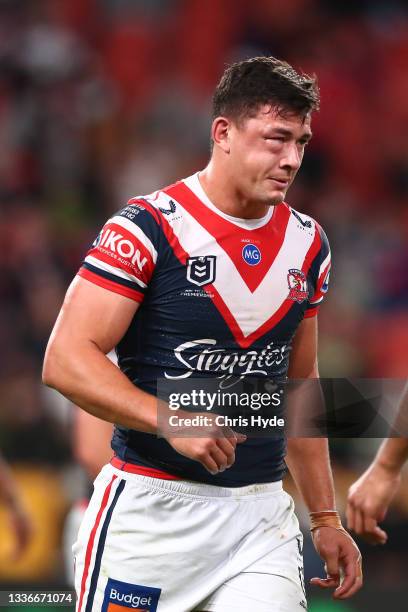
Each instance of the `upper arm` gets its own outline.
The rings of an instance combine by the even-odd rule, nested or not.
[[[80,348],[82,343],[91,342],[106,354],[116,346],[125,334],[139,306],[138,302],[122,295],[105,289],[78,276],[73,281],[67,293],[49,342],[49,350],[57,347],[73,351]]]
[[[318,331],[317,316],[303,319],[298,328],[292,342],[292,349],[290,354],[288,376],[293,379],[308,378],[316,378],[319,376],[318,371],[317,349],[318,343]]]

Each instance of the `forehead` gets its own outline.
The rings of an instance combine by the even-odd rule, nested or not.
[[[260,129],[267,130],[280,129],[292,132],[297,135],[302,134],[311,134],[311,113],[304,115],[288,112],[283,112],[279,108],[268,105],[262,105],[250,116],[243,122],[243,127],[249,129]]]

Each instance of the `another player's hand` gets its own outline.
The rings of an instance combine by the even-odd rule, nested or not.
[[[312,534],[313,542],[317,552],[325,563],[325,569],[327,574],[327,578],[311,578],[311,584],[319,586],[323,588],[334,588],[333,599],[345,599],[350,597],[356,593],[361,587],[363,581],[361,567],[361,555],[357,546],[351,537],[344,532],[336,530],[331,527],[321,527],[314,530]]]
[[[228,427],[221,427],[215,423],[216,414],[211,416],[207,415],[209,424],[199,428],[200,437],[193,437],[197,432],[197,428],[189,430],[187,428],[180,430],[180,434],[166,436],[167,441],[180,454],[201,463],[210,473],[214,475],[225,470],[233,465],[235,461],[235,451],[237,444],[244,442],[247,439],[245,435],[235,432]],[[184,413],[191,417],[196,415],[193,413]]]
[[[372,544],[385,544],[388,538],[387,533],[379,527],[378,522],[384,520],[390,503],[395,495],[400,484],[401,478],[399,471],[391,471],[374,462],[368,469],[349,489],[346,515],[348,528]]]

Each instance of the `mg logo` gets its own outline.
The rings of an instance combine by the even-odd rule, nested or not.
[[[214,282],[215,278],[215,270],[216,256],[197,256],[188,258],[187,263],[187,280],[192,283],[198,286],[203,286]]]
[[[260,263],[261,259],[261,253],[257,246],[250,244],[246,244],[243,248],[242,252],[242,256],[245,262],[250,265],[254,266]]]

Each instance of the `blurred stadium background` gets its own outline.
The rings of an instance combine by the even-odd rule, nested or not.
[[[227,62],[259,54],[273,54],[318,75],[322,96],[321,112],[314,118],[314,138],[288,201],[296,208],[315,216],[327,231],[333,250],[334,265],[330,295],[321,313],[320,363],[322,376],[407,378],[408,329],[408,4],[403,0],[324,1],[320,0],[71,0],[0,0],[0,353],[0,448],[10,463],[35,526],[34,537],[25,555],[19,562],[10,562],[11,532],[4,509],[0,511],[0,591],[8,587],[59,587],[65,584],[61,552],[61,530],[67,510],[82,488],[81,472],[74,464],[70,444],[71,410],[66,401],[40,385],[39,376],[44,348],[66,289],[102,222],[131,196],[149,192],[204,167],[209,155],[209,110],[212,90]],[[364,547],[366,588],[351,602],[331,604],[329,597],[309,591],[310,612],[405,611],[408,594],[408,487],[407,478],[385,524],[391,537],[385,549]],[[339,506],[343,508],[348,484],[358,475],[374,454],[379,440],[332,441]],[[308,542],[305,551],[306,579],[322,569]]]

